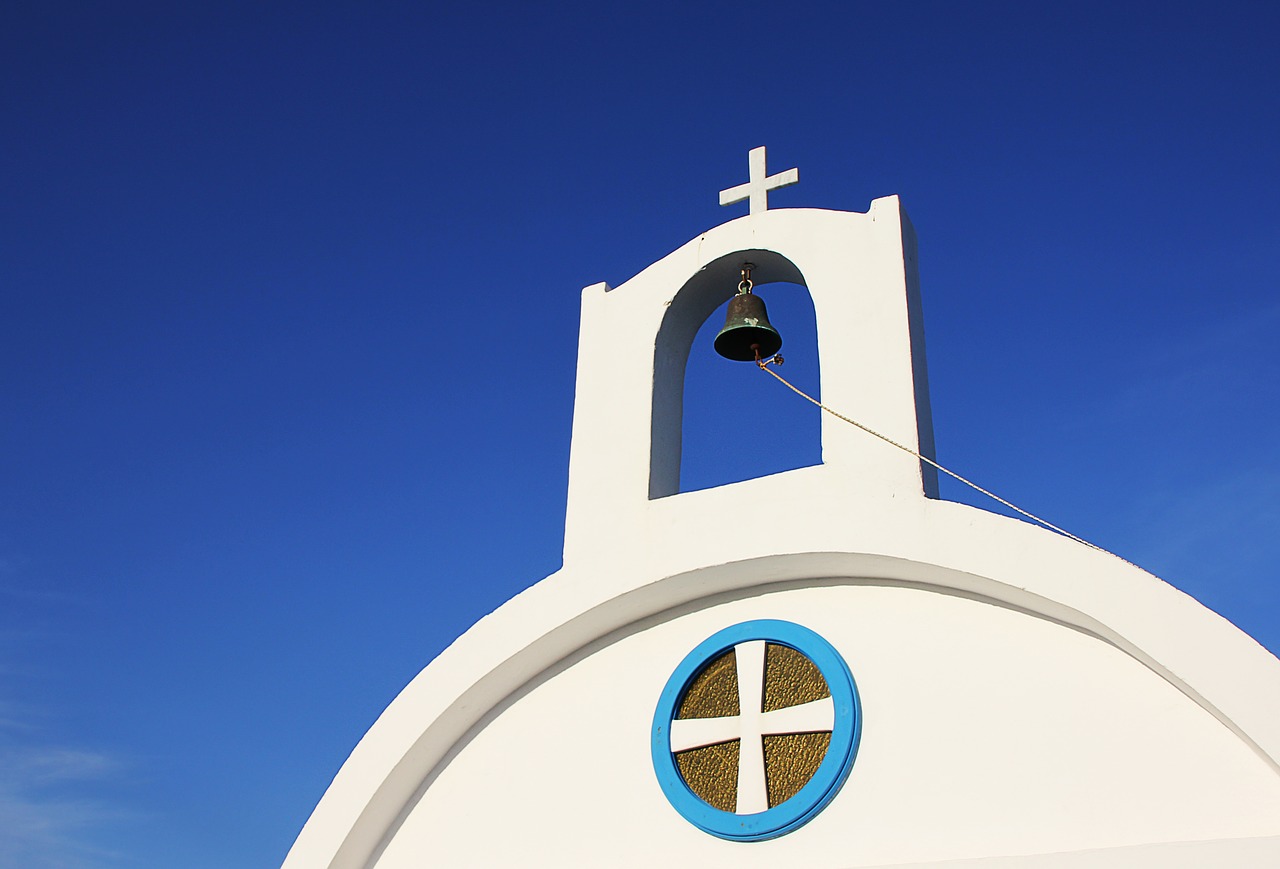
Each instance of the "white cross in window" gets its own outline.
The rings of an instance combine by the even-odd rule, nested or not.
[[[772,176],[767,176],[766,163],[766,147],[759,147],[749,151],[749,182],[719,192],[720,206],[726,206],[749,198],[749,214],[753,215],[766,211],[768,207],[767,200],[768,191],[798,183],[798,168],[793,168]]]
[[[766,641],[757,640],[736,644],[735,651],[740,715],[727,717],[678,719],[670,723],[670,751],[677,752],[722,743],[737,739],[740,745],[736,803],[736,814],[742,815],[762,812],[769,809],[762,738],[767,735],[832,731],[834,726],[834,704],[831,697],[763,713],[763,695]]]

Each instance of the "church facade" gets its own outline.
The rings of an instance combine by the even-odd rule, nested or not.
[[[288,855],[284,869],[405,869],[425,866],[1040,867],[1280,866],[1280,661],[1224,619],[1135,565],[1030,523],[939,499],[932,465],[832,416],[823,415],[821,464],[696,492],[679,492],[683,378],[693,336],[709,315],[735,292],[747,263],[756,286],[784,280],[808,288],[816,315],[823,402],[851,410],[888,439],[927,459],[933,451],[913,229],[896,197],[875,200],[866,213],[767,208],[767,190],[795,176],[766,176],[761,148],[744,189],[752,211],[691,240],[615,289],[601,283],[584,289],[563,567],[481,620],[421,672],[389,706],[345,762]],[[742,527],[743,504],[771,504],[767,520]]]

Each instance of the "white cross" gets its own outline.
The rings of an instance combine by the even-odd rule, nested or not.
[[[721,207],[749,199],[749,214],[753,215],[766,211],[768,207],[767,200],[768,191],[798,183],[798,168],[793,168],[772,176],[767,176],[766,163],[766,148],[762,146],[749,151],[749,182],[721,191],[719,195]]]
[[[769,809],[763,750],[763,736],[768,735],[833,731],[834,724],[834,703],[831,697],[763,713],[763,692],[766,641],[758,640],[736,644],[735,649],[740,715],[726,717],[678,719],[670,723],[670,751],[677,752],[735,740],[740,740],[736,808],[736,814],[741,815],[763,812]]]

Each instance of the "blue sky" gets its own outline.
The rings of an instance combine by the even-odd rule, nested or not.
[[[705,229],[746,212],[717,206],[717,191],[745,180],[747,150],[767,144],[772,172],[799,166],[802,183],[772,195],[772,206],[865,210],[873,197],[901,194],[918,232],[938,459],[1015,502],[1154,571],[1280,652],[1280,409],[1280,205],[1276,204],[1280,12],[1271,4],[448,4],[94,4],[9,2],[0,15],[0,569],[0,864],[36,867],[276,866],[342,760],[400,687],[474,620],[559,566],[580,288],[604,280],[616,285]],[[690,364],[687,487],[809,463],[816,453],[816,418],[756,371],[719,362],[704,343]],[[763,291],[787,340],[788,374],[815,384],[811,313],[797,292]],[[722,445],[739,436],[720,410],[738,400],[768,409],[758,465],[740,466]],[[944,483],[944,497],[983,502]]]

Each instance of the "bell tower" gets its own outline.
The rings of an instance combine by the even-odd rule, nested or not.
[[[721,192],[722,205],[750,197],[751,213],[702,234],[616,288],[597,283],[583,291],[565,550],[566,563],[604,553],[660,551],[667,546],[662,529],[684,525],[679,491],[684,372],[696,331],[715,309],[738,293],[748,263],[755,291],[764,296],[770,283],[784,281],[806,287],[815,307],[823,400],[837,407],[855,408],[874,428],[931,458],[933,442],[914,232],[897,196],[875,200],[866,214],[807,209],[767,210],[767,190],[798,181],[797,170],[766,177],[763,147],[751,152],[752,182]],[[893,453],[885,445],[833,419],[823,418],[821,465],[696,492],[701,525],[717,514],[732,522],[745,504],[787,504],[808,489],[838,494],[842,503],[868,505],[938,495],[934,468]],[[705,530],[708,536],[732,534],[728,526]]]

